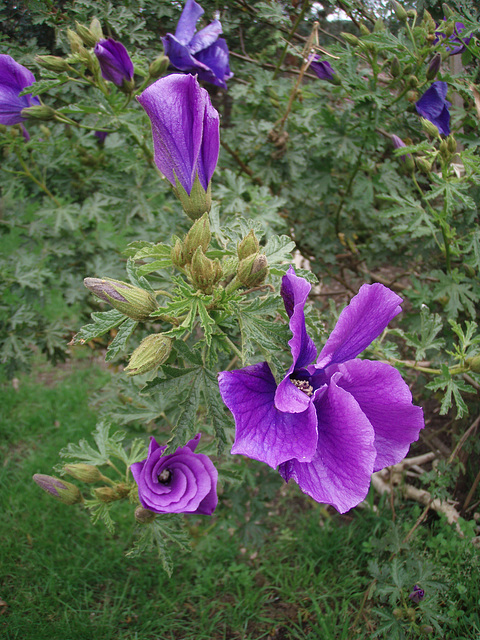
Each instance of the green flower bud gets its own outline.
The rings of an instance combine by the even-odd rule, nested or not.
[[[353,46],[357,46],[360,44],[360,40],[354,35],[348,32],[341,32],[340,34],[344,39],[347,43]]]
[[[426,10],[424,10],[423,15],[423,21],[422,19],[423,24],[427,27],[429,34],[433,34],[435,32],[436,26],[435,20],[433,18],[430,13]]]
[[[423,157],[418,157],[420,158],[416,158],[416,164],[419,170],[423,173],[427,174],[427,175],[431,172],[432,168],[432,163],[427,160],[427,159]]]
[[[96,43],[97,42],[104,38],[102,28],[99,20],[95,17],[94,17],[91,22],[89,28],[90,32],[95,39]]]
[[[406,22],[407,18],[407,12],[401,4],[395,0],[392,0],[392,4],[394,12],[397,18],[402,22]]]
[[[206,252],[211,240],[211,234],[208,213],[204,213],[202,217],[196,220],[187,234],[183,246],[183,251],[187,262],[190,262],[198,247],[202,248],[203,252]]]
[[[472,357],[465,360],[466,364],[469,366],[470,370],[476,373],[480,373],[480,354],[477,355]]]
[[[447,19],[450,18],[454,16],[454,13],[450,7],[446,3],[442,3],[442,7],[444,15]]]
[[[185,255],[184,250],[183,244],[179,238],[177,238],[171,252],[171,257],[173,265],[180,268],[183,268],[187,262]]]
[[[176,187],[175,192],[181,203],[184,211],[190,219],[195,220],[199,218],[204,214],[209,212],[211,207],[211,184],[208,185],[207,191],[204,190],[197,175],[194,182],[190,195],[189,196],[176,177]]]
[[[393,77],[397,77],[401,75],[401,66],[398,58],[395,54],[391,60],[390,65],[390,71]]]
[[[134,91],[135,87],[135,82],[133,79],[131,80],[124,79],[121,88],[120,86],[120,90],[124,93],[128,95],[132,93]]]
[[[452,154],[455,154],[457,150],[457,144],[453,134],[450,134],[446,139],[448,151]]]
[[[408,79],[408,85],[413,88],[416,88],[418,85],[418,80],[416,76],[415,75],[411,75]]]
[[[413,103],[417,101],[418,99],[418,92],[414,90],[411,90],[407,92],[406,97],[409,102]]]
[[[218,259],[212,260],[206,257],[200,245],[193,256],[190,267],[190,277],[192,282],[195,287],[204,293],[211,294],[215,285],[219,282],[223,274],[221,265]]]
[[[248,257],[241,261],[238,268],[237,275],[238,280],[246,287],[249,288],[255,287],[260,285],[264,282],[268,272],[268,262],[266,256],[263,254],[256,254]]]
[[[42,474],[35,474],[33,477],[34,482],[42,489],[58,500],[65,504],[70,505],[83,501],[81,493],[77,486],[58,478]]]
[[[90,48],[95,47],[98,41],[92,32],[87,27],[80,23],[76,21],[76,30],[81,39],[86,46]]]
[[[149,69],[149,78],[156,79],[162,77],[166,72],[168,68],[170,62],[168,57],[164,55],[160,55],[150,64]]]
[[[69,475],[75,479],[89,484],[94,483],[100,481],[103,477],[101,473],[97,467],[93,465],[79,463],[77,464],[68,464],[64,466],[64,471]]]
[[[373,31],[374,33],[378,33],[385,32],[386,28],[384,23],[382,19],[380,18],[378,18],[375,22]]]
[[[105,503],[109,503],[120,499],[120,496],[116,489],[112,487],[104,486],[105,487],[94,488],[93,492],[96,498],[101,502]]]
[[[251,230],[246,237],[242,239],[237,248],[237,253],[239,260],[243,260],[251,255],[258,253],[260,248],[259,242],[253,230]]]
[[[57,56],[49,55],[45,55],[41,56],[36,56],[35,60],[39,65],[48,70],[60,73],[69,69],[69,65],[67,61],[63,58]]]
[[[54,119],[56,113],[54,109],[45,105],[35,105],[30,107],[26,107],[21,110],[21,116],[25,118],[47,121]]]
[[[82,40],[78,34],[71,29],[67,29],[67,35],[72,53],[82,54],[82,57],[86,52]]]
[[[417,14],[417,11],[414,9],[411,9],[407,10],[407,17],[410,18],[416,18]]]
[[[446,27],[444,33],[447,38],[454,34],[455,28],[455,23],[453,22],[449,22]]]
[[[449,159],[451,154],[450,153],[448,146],[448,144],[446,140],[442,140],[439,148],[440,154],[444,160],[448,160]]]
[[[439,135],[439,131],[437,127],[432,123],[428,120],[424,118],[421,118],[421,123],[422,127],[426,133],[433,137],[438,137]]]
[[[427,80],[433,80],[436,76],[440,68],[441,60],[441,54],[437,52],[434,57],[433,57],[427,70],[426,75]]]
[[[413,158],[409,153],[401,157],[405,160],[405,166],[408,171],[413,171],[415,168],[415,163]]]
[[[155,513],[140,506],[135,509],[134,516],[137,523],[142,524],[147,524],[151,522],[155,519],[156,515]]]
[[[40,131],[41,131],[44,138],[49,139],[51,136],[51,132],[49,128],[42,124],[39,125]]]
[[[360,31],[363,36],[367,36],[370,35],[370,31],[366,25],[362,22],[359,26]]]
[[[139,346],[135,349],[130,358],[128,365],[124,370],[127,375],[131,376],[143,374],[157,368],[167,360],[170,354],[173,344],[172,339],[162,334],[151,334],[142,340]]]
[[[119,281],[107,278],[103,279],[93,278],[84,278],[84,285],[98,297],[112,305],[113,307],[125,315],[135,320],[139,321],[146,320],[154,310],[158,308],[157,302],[153,295],[141,288]]]

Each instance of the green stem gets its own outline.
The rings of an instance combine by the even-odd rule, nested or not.
[[[121,476],[123,476],[122,472],[120,472],[120,471],[111,460],[107,460],[106,464],[112,468]]]
[[[445,253],[446,265],[447,270],[450,274],[451,270],[451,259],[450,246],[444,220],[439,220],[437,213],[430,204],[426,198],[425,195],[416,178],[414,171],[412,171],[411,176],[414,183],[418,191],[426,205],[432,217],[435,222],[439,223],[440,228],[444,242],[444,246],[443,248]],[[442,248],[438,241],[436,237],[434,236],[435,241],[440,248]],[[446,205],[444,200],[444,209]]]
[[[47,195],[55,202],[56,206],[60,207],[62,206],[59,200],[55,197],[44,183],[37,178],[33,174],[28,167],[22,157],[18,149],[15,150],[16,155],[23,169],[25,175],[29,178]]]
[[[222,330],[222,334],[225,339],[234,352],[240,359],[241,362],[243,362],[243,357],[241,352],[238,348]]]
[[[302,9],[295,22],[292,28],[287,37],[287,41],[274,71],[273,76],[274,81],[277,77],[288,50],[288,47],[291,39],[295,33],[298,26],[304,16],[309,4],[308,0],[304,0],[303,4]]]
[[[388,362],[391,364],[399,364],[403,366],[420,372],[438,375],[442,375],[442,370],[440,369],[425,367],[412,363],[407,362],[394,358],[390,358]],[[455,365],[447,369],[451,375],[457,375],[468,372],[470,370],[468,366],[462,365]]]

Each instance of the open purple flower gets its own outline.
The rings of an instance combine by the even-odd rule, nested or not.
[[[199,78],[226,89],[226,83],[233,75],[229,67],[229,51],[225,40],[218,37],[222,32],[220,20],[215,20],[207,26],[196,33],[195,26],[198,20],[204,11],[200,5],[193,0],[187,0],[177,26],[175,35],[168,34],[162,40],[164,45],[165,53],[169,58],[172,66],[181,71],[189,72],[193,74],[198,74]]]
[[[323,80],[332,81],[335,75],[335,72],[328,61],[324,60],[325,61],[320,60],[320,55],[314,55],[312,60],[310,63],[310,67],[315,73],[319,79]]]
[[[438,128],[439,132],[446,136],[450,135],[450,116],[449,109],[451,104],[446,98],[448,87],[447,83],[442,81],[435,81],[430,87],[415,104],[417,112],[423,117],[428,120]]]
[[[199,86],[197,79],[191,75],[172,74],[158,80],[151,85],[139,96],[138,100],[151,120],[154,149],[155,164],[175,188],[177,180],[190,196],[197,175],[202,187],[206,193],[217,163],[219,151],[219,114],[212,105],[207,91]]]
[[[4,54],[0,54],[0,124],[11,125],[21,123],[27,119],[21,115],[22,109],[40,104],[40,100],[30,94],[19,96],[20,93],[27,87],[35,83],[35,78],[32,72],[17,62],[11,56]]]
[[[218,472],[207,455],[194,453],[196,447],[202,434],[198,434],[183,447],[178,448],[173,454],[162,455],[167,447],[158,445],[155,438],[151,437],[147,459],[133,464],[130,468],[135,481],[138,486],[138,492],[140,503],[144,508],[157,513],[189,513],[211,515],[216,508],[218,500],[216,490]]]
[[[447,37],[445,33],[436,31],[435,34],[436,37],[433,44],[437,44],[442,38],[447,40],[442,41],[442,46],[444,46],[446,51],[449,52],[450,56],[458,54],[463,52],[470,41],[472,36],[471,35],[464,38],[460,37],[461,32],[465,29],[465,25],[460,22],[455,22],[455,28],[454,33]]]
[[[235,416],[236,436],[232,451],[264,462],[278,471],[287,482],[292,477],[304,492],[319,502],[331,504],[342,513],[357,505],[367,494],[372,473],[402,460],[424,425],[422,409],[413,405],[410,390],[398,371],[388,364],[356,358],[376,338],[400,311],[401,298],[381,284],[364,285],[341,314],[335,327],[314,364],[317,350],[306,330],[304,308],[311,286],[290,268],[282,280],[281,294],[290,320],[292,364],[278,386],[266,362],[219,374],[220,392],[225,403]]]
[[[126,49],[123,44],[111,38],[101,40],[95,45],[94,52],[99,62],[102,76],[106,80],[112,82],[120,88],[124,85],[124,82],[132,82],[134,73],[134,66]]]

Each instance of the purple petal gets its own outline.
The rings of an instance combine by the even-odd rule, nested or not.
[[[201,433],[199,433],[184,446],[186,446],[193,452],[194,452],[201,438]]]
[[[310,66],[318,77],[319,79],[324,80],[331,80],[335,74],[335,72],[328,61],[321,61],[320,56],[316,55],[312,61],[311,60]]]
[[[218,156],[218,148],[217,143],[219,135],[214,133],[219,126],[218,113],[212,107],[208,107],[209,99],[208,93],[200,87],[196,78],[190,75],[173,74],[158,80],[145,90],[138,98],[151,121],[155,155],[155,161],[159,169],[175,187],[175,175],[189,196],[198,170],[202,181],[213,174]]]
[[[132,81],[134,73],[134,67],[127,51],[123,44],[112,39],[108,38],[100,41],[95,45],[94,52],[99,62],[103,78],[108,81],[112,82],[118,86],[122,87],[124,80]]]
[[[286,311],[290,319],[289,326],[293,336],[289,342],[293,359],[293,368],[300,369],[311,363],[315,358],[317,354],[317,350],[313,341],[307,333],[305,322],[304,307],[311,289],[311,285],[303,278],[296,276],[294,270],[291,266],[285,275],[282,279],[281,290],[281,295],[283,299]]]
[[[217,111],[211,104],[208,98],[205,105],[205,111],[203,125],[203,135],[202,144],[198,160],[197,169],[200,183],[206,192],[214,172],[218,161],[220,142],[219,125],[219,116]]]
[[[450,131],[449,123],[450,119],[449,108],[452,105],[446,100],[446,96],[448,89],[447,83],[442,81],[438,81],[433,83],[430,87],[415,104],[416,109],[419,114],[434,124],[443,135],[449,135]]]
[[[392,134],[391,135],[391,139],[393,144],[396,149],[399,149],[406,146],[402,139],[397,136],[398,135]]]
[[[316,454],[310,462],[301,462],[297,460],[291,460],[281,465],[278,471],[287,482],[291,477],[298,483],[303,492],[309,495],[316,501],[333,505],[342,514],[363,500],[368,492],[375,458],[374,433],[372,426],[352,395],[337,386],[337,380],[340,374],[336,373],[332,378],[327,392],[315,403],[318,417],[318,441]]]
[[[190,43],[195,33],[196,23],[204,12],[201,6],[193,0],[187,0],[177,25],[175,36],[176,38],[181,44],[186,45]]]
[[[322,368],[334,363],[341,363],[356,357],[379,336],[393,318],[401,312],[400,304],[402,300],[398,295],[383,285],[377,283],[370,285],[366,284],[361,287],[358,294],[354,297],[341,313],[337,323],[320,354],[315,367]]]
[[[222,27],[219,20],[214,20],[214,21],[194,35],[189,44],[188,45],[189,51],[194,55],[212,45],[218,38],[222,31]]]
[[[226,82],[234,76],[229,67],[229,52],[227,44],[223,38],[220,38],[209,47],[197,53],[194,58],[203,66],[198,71],[199,78],[226,89],[227,87]]]
[[[316,449],[317,437],[316,417],[314,405],[310,402],[306,411],[294,414],[280,411],[274,405],[276,382],[266,362],[235,371],[219,373],[220,393],[226,405],[234,415],[236,426],[236,437],[231,452],[244,455],[264,462],[273,468],[289,459],[294,458],[307,461],[312,459]]]
[[[212,73],[207,66],[192,56],[188,47],[188,46],[181,43],[172,34],[167,34],[162,40],[164,47],[165,53],[168,57],[172,66],[181,71],[187,72],[198,73],[201,71]]]
[[[399,462],[407,455],[412,442],[418,440],[420,430],[424,427],[423,410],[412,404],[412,396],[408,386],[394,367],[384,363],[356,359],[337,366],[341,375],[338,379],[338,385],[353,396],[374,428],[376,456],[374,467],[374,472]]]
[[[18,63],[11,56],[4,54],[0,54],[0,124],[9,125],[19,124],[27,119],[21,116],[21,109],[40,104],[39,99],[28,94],[23,96],[17,95],[25,88],[35,83],[35,78],[32,72]]]

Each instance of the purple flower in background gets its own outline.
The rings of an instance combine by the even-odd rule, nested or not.
[[[165,53],[169,58],[172,66],[181,71],[198,74],[199,78],[226,89],[226,83],[233,75],[229,67],[229,51],[225,40],[218,37],[222,32],[220,20],[215,20],[207,26],[196,33],[195,26],[198,20],[204,11],[200,5],[193,0],[187,0],[177,26],[175,35],[167,34],[162,40],[164,45]]]
[[[471,35],[464,38],[459,37],[462,31],[465,30],[465,25],[460,22],[455,22],[455,29],[454,33],[447,37],[445,33],[439,32],[435,32],[436,37],[433,44],[437,44],[441,38],[446,39],[442,44],[450,55],[455,55],[463,52],[470,41],[472,36]]]
[[[133,464],[130,468],[135,481],[138,486],[138,492],[140,503],[144,508],[157,513],[189,513],[211,515],[216,508],[218,500],[216,490],[218,472],[207,455],[194,453],[196,447],[202,434],[198,434],[183,447],[178,448],[173,454],[163,456],[166,446],[159,446],[155,438],[151,437],[147,459]]]
[[[333,81],[335,74],[335,72],[328,61],[321,61],[319,55],[314,55],[312,61],[310,62],[310,66],[318,77],[318,78],[322,80]]]
[[[424,425],[422,409],[413,405],[410,390],[398,371],[388,364],[356,358],[377,337],[400,311],[401,298],[381,284],[364,285],[341,314],[336,325],[314,364],[317,350],[306,330],[304,308],[311,286],[290,268],[282,280],[281,294],[290,320],[292,364],[278,387],[266,362],[219,374],[220,392],[225,403],[235,416],[236,438],[231,452],[257,459],[274,468],[279,465],[279,473],[287,481],[292,477],[304,492],[319,502],[331,504],[343,514],[363,500],[368,492],[372,473],[402,460]]]
[[[40,105],[40,101],[37,97],[33,97],[29,94],[22,96],[18,96],[25,88],[35,83],[35,78],[32,72],[17,62],[11,56],[4,54],[0,54],[0,124],[8,125],[12,125],[20,123],[26,120],[21,114],[22,109],[33,106]]]
[[[418,585],[414,585],[413,591],[408,596],[411,600],[417,604],[422,600],[423,600],[425,595],[424,590],[419,587]]]
[[[111,38],[101,40],[95,45],[94,52],[99,62],[102,76],[106,80],[112,82],[116,85],[121,88],[125,82],[132,82],[134,73],[134,66],[124,45]]]
[[[206,192],[216,167],[219,151],[219,114],[212,105],[207,91],[199,86],[197,79],[191,75],[172,74],[158,80],[151,85],[139,96],[138,100],[151,120],[154,149],[155,164],[175,188],[177,178],[189,196],[197,175],[201,185]]]
[[[450,115],[449,110],[451,103],[446,100],[448,86],[446,82],[440,81],[435,81],[430,87],[415,104],[417,112],[423,117],[428,120],[438,128],[439,132],[446,136],[450,135]]]
[[[99,142],[103,144],[108,134],[108,132],[102,131],[96,131],[95,130],[94,135],[98,140]]]

